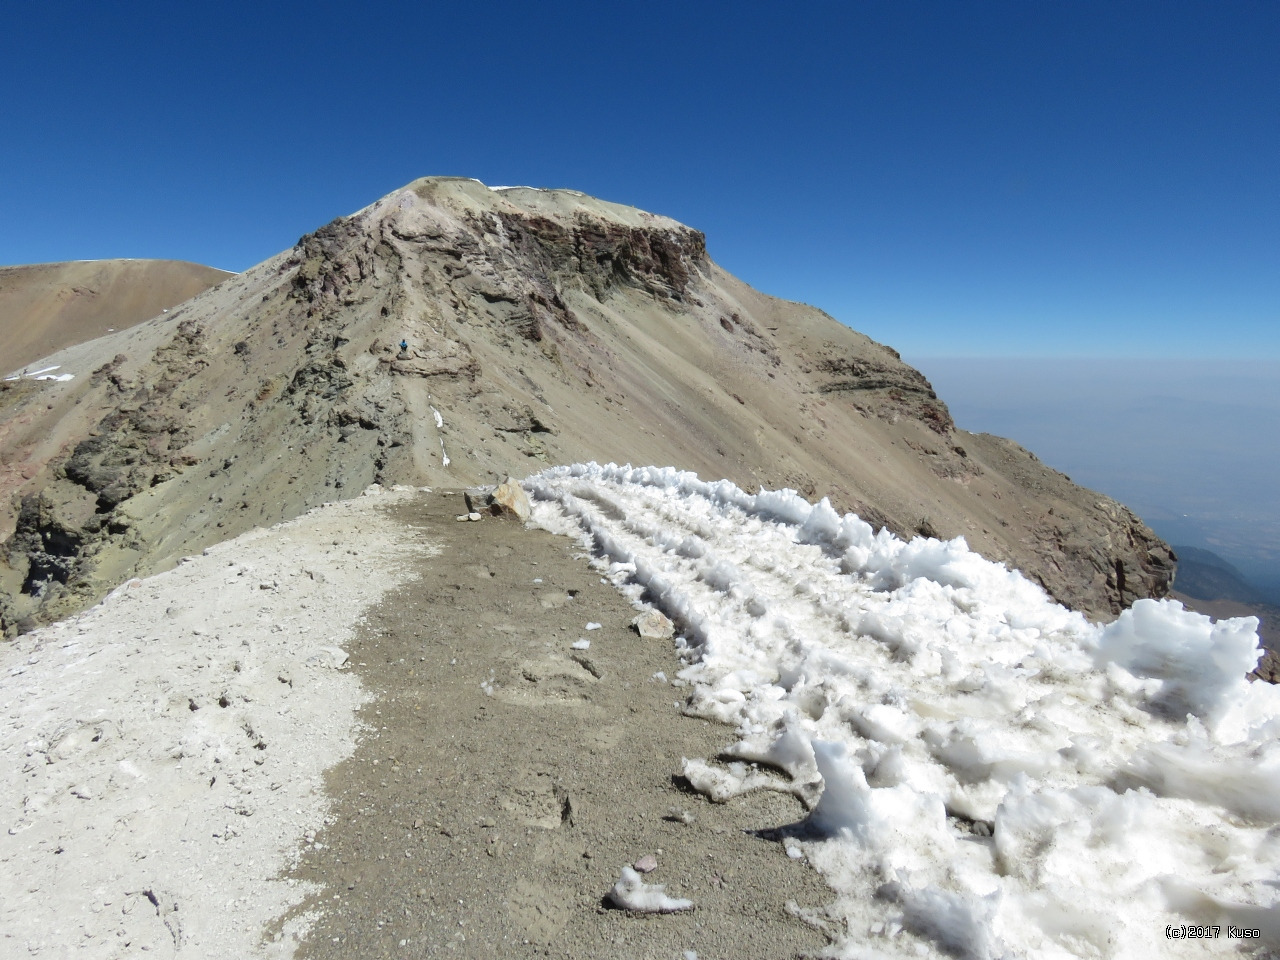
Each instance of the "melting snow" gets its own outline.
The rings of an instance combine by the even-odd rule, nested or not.
[[[673,913],[692,909],[694,905],[691,900],[670,897],[665,894],[663,885],[645,883],[638,872],[631,867],[624,866],[621,871],[621,876],[608,895],[609,901],[619,908],[644,913]]]
[[[52,372],[60,369],[60,365],[54,365],[31,372],[24,371],[4,378],[6,382],[11,382],[26,378],[38,381],[67,382],[73,379],[75,375],[70,373],[56,374]]]
[[[680,678],[694,685],[684,711],[735,726],[738,740],[723,754],[730,762],[686,761],[683,773],[699,790],[720,801],[756,788],[793,792],[810,810],[803,822],[780,826],[788,856],[805,856],[838,894],[821,912],[827,929],[842,931],[830,954],[839,957],[1186,957],[1186,946],[1165,935],[1184,924],[1220,924],[1219,937],[1198,941],[1197,956],[1238,955],[1227,924],[1257,931],[1266,946],[1280,947],[1280,689],[1243,679],[1260,655],[1253,618],[1213,622],[1170,601],[1141,601],[1110,625],[1098,626],[1054,602],[1027,579],[970,551],[963,539],[905,541],[788,491],[748,494],[727,481],[707,482],[673,469],[585,465],[551,469],[526,481],[537,524],[587,539],[613,581],[638,601],[642,593],[682,627]],[[637,887],[624,871],[614,902]]]
[[[441,461],[443,467],[448,467],[451,462],[446,450],[442,434],[439,438],[441,453]],[[444,423],[441,413],[433,406],[430,406],[438,430],[442,430]]]

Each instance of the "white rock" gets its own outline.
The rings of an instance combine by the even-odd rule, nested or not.
[[[307,663],[317,666],[338,669],[344,666],[349,659],[349,655],[339,647],[333,646],[322,646],[307,659]]]
[[[674,636],[674,625],[671,620],[657,610],[648,610],[634,617],[631,624],[643,639],[669,639]]]

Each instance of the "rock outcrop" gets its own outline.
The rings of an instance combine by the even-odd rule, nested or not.
[[[975,549],[1020,568],[1059,599],[1099,617],[1110,617],[1138,598],[1165,594],[1174,564],[1168,548],[1124,506],[1077,486],[1010,441],[960,431],[927,381],[892,351],[812,308],[767,297],[728,275],[708,257],[703,234],[671,220],[567,191],[490,189],[475,181],[425,178],[302,238],[295,247],[146,323],[70,348],[50,359],[77,376],[66,383],[9,382],[0,393],[0,619],[6,632],[78,609],[127,576],[155,571],[216,541],[299,514],[317,503],[354,496],[370,483],[473,487],[535,472],[547,464],[588,460],[670,464],[749,487],[791,487],[907,536],[966,537]]]

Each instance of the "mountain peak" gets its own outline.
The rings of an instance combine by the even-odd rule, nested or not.
[[[668,464],[747,487],[792,488],[906,536],[965,537],[976,550],[1019,567],[1062,601],[1100,616],[1112,615],[1139,597],[1164,594],[1173,567],[1166,547],[1123,506],[1074,485],[1011,442],[959,431],[927,380],[888,349],[814,309],[762,295],[723,271],[707,255],[704,235],[673,220],[565,190],[496,189],[458,178],[425,178],[306,235],[292,248],[147,323],[69,349],[51,359],[76,378],[65,383],[10,383],[0,401],[7,426],[0,437],[0,524],[10,564],[0,570],[0,616],[9,632],[23,619],[68,613],[127,575],[155,571],[220,539],[298,515],[318,503],[352,496],[371,483],[457,488],[536,472],[549,464],[590,461]]]

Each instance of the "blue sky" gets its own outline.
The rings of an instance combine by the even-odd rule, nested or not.
[[[52,2],[15,7],[0,38],[0,264],[118,256],[182,258],[240,270],[292,244],[298,236],[423,174],[471,175],[491,184],[562,185],[673,216],[706,232],[713,257],[761,290],[810,303],[908,354],[1280,358],[1280,4],[1273,2],[978,2],[532,4],[138,3]]]

